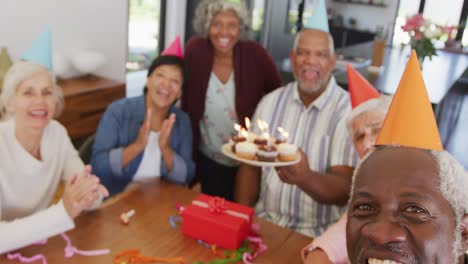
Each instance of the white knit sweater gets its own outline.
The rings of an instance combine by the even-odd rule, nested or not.
[[[0,123],[0,246],[0,254],[20,248],[74,228],[74,222],[67,213],[61,201],[50,207],[48,206],[56,190],[58,183],[71,177],[74,173],[84,171],[84,165],[72,144],[64,127],[56,121],[51,121],[45,129],[41,143],[40,150],[42,160],[38,160],[27,152],[19,143],[15,136],[15,125],[14,118]]]

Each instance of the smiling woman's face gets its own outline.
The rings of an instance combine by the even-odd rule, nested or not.
[[[350,259],[353,264],[382,263],[378,260],[386,260],[395,261],[386,263],[403,263],[407,264],[420,263],[458,263],[454,259],[453,250],[456,223],[454,214],[449,204],[442,195],[438,185],[439,178],[436,163],[430,154],[418,149],[399,147],[378,149],[363,163],[356,176],[355,186],[349,206],[347,229],[347,245]]]
[[[161,65],[154,69],[152,73],[148,77],[146,85],[148,89],[147,93],[148,101],[151,106],[162,108],[168,108],[181,96],[183,80],[182,71],[178,66],[174,65]]]
[[[30,127],[36,129],[44,129],[55,115],[57,101],[57,97],[54,93],[53,87],[52,78],[48,71],[44,70],[39,70],[24,80],[19,83],[16,89],[16,92],[9,108],[14,113],[15,121],[19,127]]]
[[[234,11],[229,10],[218,12],[213,18],[209,27],[208,32],[209,38],[215,49],[217,51],[221,53],[227,53],[232,52],[233,48],[239,39],[240,35],[240,22],[238,17]]]

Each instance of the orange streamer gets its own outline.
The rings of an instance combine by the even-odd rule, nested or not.
[[[160,258],[150,257],[142,255],[138,249],[129,249],[129,250],[122,251],[122,252],[114,256],[114,264],[134,264],[157,263],[167,263],[184,264],[185,262],[183,257],[167,258]]]

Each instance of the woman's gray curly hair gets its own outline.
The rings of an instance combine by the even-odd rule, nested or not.
[[[235,12],[239,20],[240,26],[240,39],[246,39],[249,37],[250,21],[250,15],[248,9],[243,1],[225,0],[204,0],[197,6],[193,23],[194,28],[197,33],[205,36],[208,35],[208,30],[211,24],[212,20],[218,12],[230,10]]]

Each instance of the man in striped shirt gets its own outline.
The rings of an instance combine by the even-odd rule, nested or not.
[[[332,39],[329,33],[314,29],[306,29],[297,34],[290,57],[296,81],[267,94],[258,105],[253,120],[262,119],[270,124],[270,133],[274,135],[277,127],[281,127],[290,133],[289,142],[297,145],[301,151],[302,158],[299,163],[291,166],[274,168],[268,167],[260,168],[242,164],[237,173],[236,200],[240,203],[252,206],[256,203],[256,211],[258,215],[281,226],[289,228],[309,236],[317,236],[340,217],[343,205],[347,203],[353,168],[357,161],[357,155],[347,135],[344,120],[346,115],[350,110],[350,102],[348,93],[337,85],[335,80],[331,74],[336,62]]]

